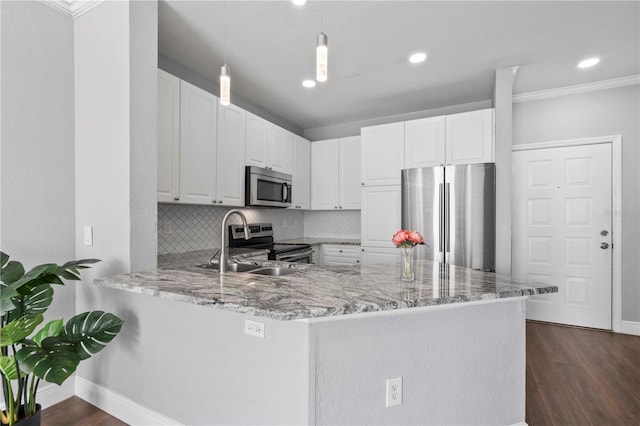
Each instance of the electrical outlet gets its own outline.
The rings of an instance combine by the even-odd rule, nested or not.
[[[395,377],[397,378],[387,379],[386,382],[386,407],[401,405],[403,397],[402,392],[402,377]]]
[[[244,320],[244,332],[249,335],[257,337],[264,338],[265,336],[265,330],[264,323],[250,320]]]

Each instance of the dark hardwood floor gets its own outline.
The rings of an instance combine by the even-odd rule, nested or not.
[[[640,337],[595,330],[533,322],[527,322],[526,422],[529,426],[550,425],[640,425]]]
[[[526,415],[526,421],[529,426],[556,425],[561,426],[606,425],[625,426],[640,425],[640,337],[580,328],[533,322],[527,322]],[[43,411],[42,426],[120,426],[124,423],[77,397],[73,397]]]

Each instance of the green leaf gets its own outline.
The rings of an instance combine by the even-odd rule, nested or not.
[[[33,317],[22,317],[16,320],[11,321],[4,327],[0,328],[0,347],[8,346],[19,342],[29,336],[43,320],[43,315],[37,315]]]
[[[10,381],[18,379],[18,375],[15,361],[14,356],[0,356],[0,371],[5,378]]]
[[[4,267],[4,266],[8,261],[10,257],[5,253],[1,251],[0,252],[0,267]]]
[[[56,273],[43,274],[42,278],[45,282],[49,284],[53,284],[64,285],[64,283],[59,277],[56,270]]]
[[[40,314],[44,314],[53,301],[54,291],[50,284],[43,284],[30,289],[30,291],[27,295],[12,298],[13,303],[16,308],[19,308],[22,302],[22,309],[15,309],[8,316],[9,321],[17,318],[18,313],[21,313],[21,316],[26,317],[32,317]]]
[[[80,361],[80,357],[74,351],[73,344],[64,340],[59,337],[48,337],[43,340],[41,346],[32,340],[26,340],[23,344],[22,348],[17,352],[16,357],[25,370],[34,374],[38,377],[46,381],[60,385],[75,371]]]
[[[89,268],[84,264],[92,264],[102,261],[99,259],[83,259],[79,260],[71,261],[67,262],[61,266],[64,269],[70,269],[78,267],[83,268]]]
[[[103,349],[119,332],[122,326],[123,321],[115,315],[101,311],[92,311],[83,313],[72,317],[67,323],[61,336],[67,341],[73,344],[75,352],[79,355],[80,359],[86,359]]]
[[[21,277],[21,278],[4,288],[2,293],[1,298],[14,297],[20,290],[23,286],[27,286],[27,289],[34,287],[41,284],[45,284],[42,278],[43,275],[56,272],[57,266],[56,264],[44,264],[35,267]],[[12,295],[7,296],[5,292]]]
[[[55,337],[59,336],[63,329],[64,324],[62,318],[57,320],[53,320],[48,323],[40,330],[34,336],[32,340],[38,345],[41,345],[42,341],[46,338],[51,337]]]
[[[24,275],[25,271],[23,266],[20,262],[14,261],[10,261],[2,266],[1,273],[1,278],[2,282],[6,284],[10,284],[16,281]]]
[[[60,272],[60,276],[61,276],[66,279],[71,280],[79,280],[81,279],[80,276],[73,273],[69,271],[63,270]]]

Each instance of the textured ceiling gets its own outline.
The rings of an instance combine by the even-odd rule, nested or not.
[[[619,2],[611,1],[471,1],[310,1],[301,8],[288,1],[226,1],[226,35],[223,1],[161,1],[159,5],[159,53],[210,80],[217,81],[225,54],[232,73],[232,92],[303,129],[490,99],[492,95],[495,68],[520,66],[514,88],[515,94],[640,74],[640,3],[636,1]],[[311,89],[302,88],[301,80],[315,77],[315,40],[321,26],[322,7],[322,30],[329,36],[329,80]],[[576,69],[576,62],[590,55],[603,58],[598,66],[586,70]],[[407,63],[408,54],[424,50],[429,56],[424,64],[414,65]]]

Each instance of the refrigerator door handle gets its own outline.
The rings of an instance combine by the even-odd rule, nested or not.
[[[450,252],[450,183],[446,183],[445,190],[445,202],[444,200],[445,215],[444,224],[445,228],[444,232],[445,244],[445,250],[447,253]]]
[[[444,212],[441,207],[444,206],[444,197],[443,186],[444,186],[441,182],[439,185],[439,194],[441,218],[439,222],[439,252],[442,253],[444,252],[444,246],[443,242],[444,236]]]

